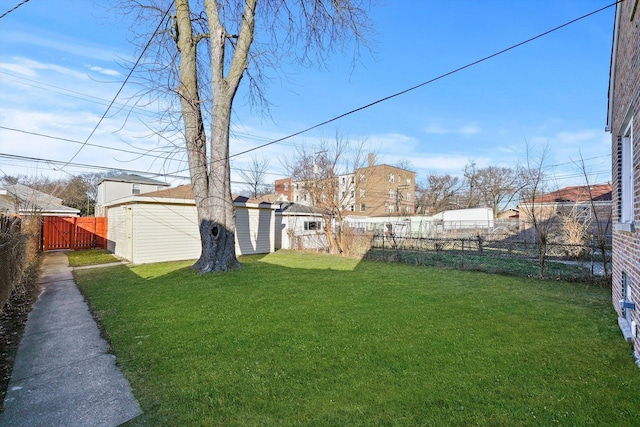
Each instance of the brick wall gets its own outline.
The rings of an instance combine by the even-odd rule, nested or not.
[[[612,301],[619,317],[624,316],[618,302],[622,297],[622,272],[626,273],[631,282],[633,293],[632,300],[640,304],[640,7],[637,0],[619,3],[616,10],[618,26],[617,43],[612,73],[613,83],[610,107],[610,127],[612,135],[613,217],[614,228],[613,237]],[[629,119],[633,120],[634,133],[632,142],[634,155],[633,166],[635,172],[634,187],[634,211],[635,231],[616,230],[615,225],[619,217],[620,180],[619,161],[620,155],[619,142],[627,126]],[[640,355],[640,338],[636,337],[633,342],[636,356]],[[633,319],[640,325],[640,307],[632,313]]]

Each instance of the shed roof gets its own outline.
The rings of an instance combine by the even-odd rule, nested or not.
[[[277,210],[278,213],[289,214],[295,214],[302,215],[300,214],[313,215],[321,215],[323,212],[323,210],[319,208],[290,202],[285,202],[280,205],[280,209]]]
[[[164,182],[149,178],[134,174],[121,174],[119,175],[111,176],[103,178],[98,182],[101,183],[105,181],[120,182],[133,183],[139,184],[158,185],[167,186],[171,185]]]
[[[135,196],[137,198],[168,199],[173,199],[194,200],[193,190],[191,185],[182,185],[180,186],[145,193]],[[232,195],[233,201],[235,203],[240,203],[247,204],[245,203],[256,204],[271,205],[271,203],[265,202],[259,199],[249,198],[244,196]]]

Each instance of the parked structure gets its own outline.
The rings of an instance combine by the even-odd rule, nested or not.
[[[0,213],[11,215],[16,215],[27,216],[29,215],[52,216],[79,217],[80,210],[67,206],[63,205],[61,199],[39,191],[21,184],[13,184],[4,186],[0,188]]]
[[[201,243],[196,208],[190,184],[173,188],[126,197],[104,204],[109,224],[108,235],[108,249],[118,256],[137,264],[170,261],[197,259],[201,253]],[[236,220],[236,255],[243,255],[274,252],[275,248],[274,234],[276,205],[266,203],[240,196],[235,196],[234,201]]]
[[[345,221],[358,232],[421,238],[452,235],[461,236],[468,234],[477,234],[481,229],[485,232],[492,230],[495,226],[492,208],[474,208],[473,209],[447,210],[432,216],[422,215],[373,217],[353,216],[348,216]]]
[[[313,207],[294,203],[285,202],[280,204],[280,208],[276,211],[275,232],[275,249],[314,250],[324,250],[328,248],[328,243],[324,229],[325,225],[321,209]]]
[[[108,203],[118,199],[124,198],[129,196],[142,194],[151,192],[161,190],[170,186],[169,184],[156,180],[133,174],[123,174],[104,178],[99,181],[97,188],[97,197],[95,211],[95,216],[105,216],[105,211],[104,206]]]
[[[640,5],[638,0],[621,2],[616,5],[616,10],[609,87],[609,98],[607,122],[607,130],[612,133],[613,222],[614,220],[612,255],[612,301],[618,316],[618,323],[625,339],[633,343],[635,361],[640,367],[640,335],[637,327],[640,322],[640,226],[640,144],[640,60]]]

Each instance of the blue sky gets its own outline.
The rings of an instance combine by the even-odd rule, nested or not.
[[[525,161],[527,143],[535,153],[548,146],[548,160],[554,187],[580,183],[579,173],[572,162],[584,157],[593,183],[610,181],[610,135],[605,133],[608,81],[614,13],[613,7],[514,50],[313,131],[233,159],[233,168],[244,168],[252,155],[271,159],[270,180],[285,175],[280,159],[294,155],[297,146],[310,148],[339,131],[355,141],[364,141],[369,150],[377,152],[379,161],[390,164],[409,159],[422,182],[429,173],[460,175],[465,165],[474,160],[478,166],[514,166]],[[250,109],[241,95],[236,99],[231,148],[232,154],[293,133],[376,100],[434,78],[610,4],[614,0],[424,0],[388,0],[371,14],[376,30],[373,53],[364,53],[354,68],[349,54],[335,55],[323,67],[301,68],[283,64],[265,91],[273,105],[270,118]],[[82,141],[87,139],[128,72],[121,64],[135,57],[126,19],[89,0],[60,0],[55,2],[32,0],[0,20],[0,127]],[[66,166],[13,158],[2,155],[69,161],[81,145],[0,128],[0,173],[60,176],[97,170],[86,167]],[[150,131],[152,112],[133,111],[115,106],[98,128],[88,143],[131,151],[151,150],[163,142]],[[167,160],[86,145],[72,162],[146,172],[187,176],[181,154]],[[139,88],[126,85],[120,104]],[[1,13],[20,1],[0,5]],[[166,178],[171,183],[182,183],[179,178]],[[287,74],[287,81],[276,77]]]

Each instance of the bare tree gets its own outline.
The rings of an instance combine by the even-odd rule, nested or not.
[[[407,159],[401,159],[396,162],[393,166],[397,167],[398,168],[410,171],[415,171],[415,169],[411,161]]]
[[[464,181],[462,186],[465,191],[462,191],[465,202],[465,208],[475,208],[480,206],[481,202],[481,196],[478,178],[478,169],[474,160],[464,167]]]
[[[543,278],[545,265],[547,259],[551,235],[551,231],[558,219],[556,207],[541,202],[541,196],[546,193],[547,187],[545,169],[545,164],[548,153],[548,149],[546,145],[535,159],[527,145],[525,164],[520,166],[519,177],[521,181],[520,190],[520,198],[522,201],[519,205],[521,213],[534,232],[534,238],[538,254],[539,270],[539,276]]]
[[[265,182],[267,173],[270,165],[270,162],[268,158],[264,158],[260,159],[255,156],[253,156],[247,169],[239,169],[239,173],[249,193],[249,197],[255,198],[269,192],[269,185]]]
[[[460,187],[458,177],[454,177],[448,174],[444,175],[440,175],[430,174],[427,179],[426,183],[420,184],[417,190],[418,196],[416,199],[416,211],[420,213],[433,214],[449,209],[457,207],[455,200]]]
[[[594,224],[591,229],[595,231],[592,236],[593,245],[597,248],[600,254],[604,276],[608,277],[610,273],[608,266],[608,251],[610,247],[610,242],[612,222],[612,208],[602,209],[598,209],[598,204],[592,190],[593,186],[588,169],[581,154],[580,158],[576,165],[582,174],[586,185],[592,218],[592,224]]]
[[[277,70],[277,64],[284,59],[304,64],[322,64],[327,54],[353,43],[357,52],[368,26],[365,10],[366,0],[315,0],[303,1],[263,0],[176,0],[172,2],[161,0],[130,0],[128,4],[134,6],[143,19],[153,15],[160,19],[170,18],[156,35],[143,72],[151,72],[153,88],[179,98],[181,126],[186,146],[193,190],[197,208],[202,246],[201,256],[193,266],[202,272],[231,270],[239,267],[235,254],[235,219],[230,187],[229,135],[233,102],[244,76],[248,78],[250,97],[261,105],[266,105],[263,89],[265,69]],[[256,42],[256,30],[260,36]]]
[[[337,132],[333,142],[323,141],[317,151],[315,149],[310,153],[304,149],[300,150],[295,159],[286,165],[293,180],[298,186],[310,203],[322,211],[325,235],[328,243],[330,253],[348,255],[350,252],[349,231],[343,218],[350,212],[350,207],[355,205],[355,179],[356,171],[364,165],[363,143],[352,145],[347,138]]]
[[[475,170],[474,182],[483,204],[487,207],[492,208],[494,217],[500,212],[501,208],[505,207],[513,201],[517,194],[519,181],[516,171],[510,168],[490,166],[488,167]]]

